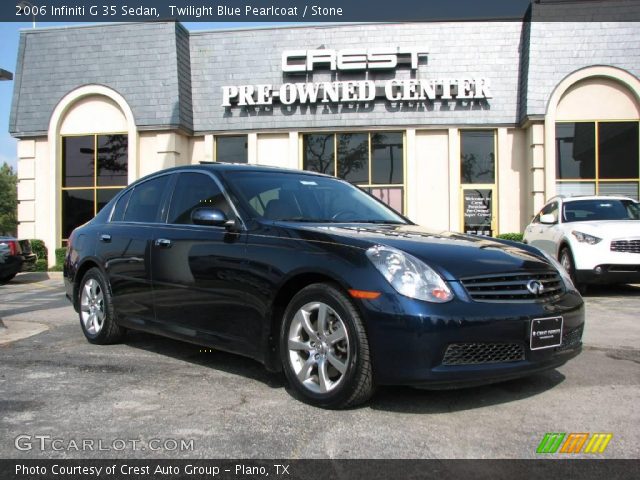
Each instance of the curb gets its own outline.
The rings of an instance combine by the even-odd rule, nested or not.
[[[34,336],[49,330],[47,325],[40,323],[25,321],[20,321],[8,320],[10,328],[0,330],[0,346],[4,346],[20,340]]]

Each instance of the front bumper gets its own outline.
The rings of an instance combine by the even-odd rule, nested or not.
[[[21,272],[32,271],[35,267],[37,256],[36,254],[21,254],[7,257],[4,262],[0,266],[0,277],[11,276]]]
[[[604,264],[596,265],[592,270],[576,270],[576,279],[578,283],[595,284],[611,284],[640,283],[640,263],[636,264]]]
[[[435,388],[466,386],[507,380],[558,367],[580,353],[582,345],[581,340],[584,323],[584,308],[582,299],[577,292],[568,292],[558,299],[546,303],[526,302],[484,303],[458,299],[445,304],[430,304],[391,294],[386,294],[373,301],[366,301],[361,304],[367,327],[376,383],[380,384],[407,385]],[[521,349],[521,358],[504,361],[489,357],[484,361],[459,364],[448,364],[444,361],[447,350],[453,344],[470,344],[501,347],[507,345]],[[563,316],[563,343],[558,347],[536,350],[530,350],[531,320],[554,316]]]
[[[31,254],[26,254],[22,255],[22,261],[20,269],[20,271],[25,272],[34,270],[37,259],[37,255],[33,253]]]

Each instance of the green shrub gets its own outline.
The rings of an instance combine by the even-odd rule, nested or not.
[[[523,240],[523,234],[521,233],[504,233],[497,236],[497,238],[513,241],[520,242],[524,241]]]
[[[34,271],[39,272],[45,272],[48,270],[48,266],[46,258],[44,259],[39,258],[36,262],[34,267]]]
[[[50,271],[62,271],[63,269],[64,261],[67,249],[64,246],[63,248],[59,248],[55,249],[55,256],[56,262],[54,266],[50,268]]]
[[[31,239],[30,241],[33,253],[35,253],[39,260],[44,260],[45,264],[48,259],[48,252],[46,247],[44,241],[37,239]],[[40,271],[42,270],[37,270]]]

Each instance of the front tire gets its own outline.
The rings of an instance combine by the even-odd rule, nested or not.
[[[85,336],[90,343],[103,345],[116,343],[121,340],[125,332],[124,328],[115,323],[115,313],[112,302],[112,297],[107,285],[106,279],[100,270],[96,268],[88,270],[81,281],[78,293],[78,298],[80,325]]]
[[[374,391],[374,387],[368,341],[361,317],[351,300],[336,286],[325,283],[318,283],[306,287],[295,295],[287,307],[280,336],[280,351],[284,372],[292,388],[301,399],[314,405],[326,408],[345,408],[355,406],[368,400]]]

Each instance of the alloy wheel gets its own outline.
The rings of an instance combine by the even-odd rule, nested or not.
[[[103,327],[105,318],[104,295],[100,284],[97,280],[90,278],[84,283],[81,294],[80,304],[81,318],[85,329],[89,334],[94,335],[99,334]]]
[[[323,302],[312,302],[304,305],[296,313],[291,323],[288,334],[288,347],[290,364],[300,383],[311,392],[323,394],[333,391],[344,379],[350,359],[349,338],[345,324],[333,308]]]

